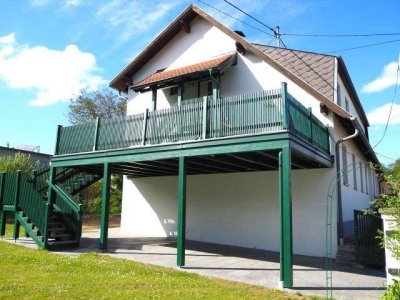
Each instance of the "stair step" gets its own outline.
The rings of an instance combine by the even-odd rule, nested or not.
[[[76,240],[70,240],[66,241],[48,241],[48,245],[53,248],[59,246],[77,246],[78,244]]]
[[[57,238],[65,240],[68,238],[72,238],[72,234],[68,233],[57,233],[53,234],[53,231],[50,236],[52,238],[56,238],[57,240]]]
[[[63,231],[68,229],[64,226],[63,227],[51,228],[49,228],[49,231],[53,232],[58,231]]]

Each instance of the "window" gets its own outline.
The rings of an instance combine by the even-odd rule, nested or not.
[[[208,96],[212,96],[213,94],[212,82],[210,80],[207,85],[207,94]]]
[[[178,86],[173,86],[175,87],[171,87],[170,90],[170,95],[172,96],[173,95],[177,95],[178,93]]]
[[[359,162],[360,177],[361,193],[365,192],[364,191],[363,175],[363,166],[362,162]]]
[[[367,196],[369,193],[369,184],[368,179],[369,181],[368,174],[368,170],[369,170],[367,165],[365,165],[365,189]]]
[[[346,96],[345,99],[345,109],[348,113],[349,111],[349,102]]]
[[[357,180],[356,163],[355,154],[352,154],[352,159],[353,175],[353,181],[354,189],[356,190],[358,189],[357,184]]]
[[[342,161],[343,165],[342,169],[343,175],[343,184],[347,186],[349,185],[348,182],[348,168],[347,157],[346,146],[344,145],[342,145]]]
[[[339,84],[338,83],[337,90],[337,105],[341,106],[341,89]]]

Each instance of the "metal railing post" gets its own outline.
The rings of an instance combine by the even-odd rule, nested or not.
[[[203,107],[202,124],[202,139],[206,139],[207,123],[207,102],[208,98],[209,97],[205,96],[203,98]]]
[[[21,172],[19,169],[16,174],[16,185],[14,197],[14,228],[13,237],[15,241],[18,237],[19,239],[20,228],[20,224],[18,220],[18,214],[19,214],[18,210],[20,190],[21,178]]]
[[[312,108],[310,107],[307,109],[309,110],[310,126],[310,141],[314,146],[313,131],[313,121]]]
[[[145,145],[146,139],[147,123],[149,110],[147,108],[144,113],[144,117],[142,131],[142,145]]]
[[[61,136],[62,125],[58,125],[57,127],[56,140],[55,153],[53,154],[58,155],[60,151],[60,134]]]
[[[281,85],[282,104],[282,125],[283,129],[289,129],[288,122],[288,114],[287,95],[287,84],[286,82],[282,82]]]
[[[100,118],[97,117],[96,120],[95,125],[94,140],[93,147],[93,151],[96,151],[97,149],[98,141],[98,137],[100,122]]]

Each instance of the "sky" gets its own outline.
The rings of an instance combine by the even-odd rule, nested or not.
[[[264,44],[276,45],[270,30],[241,13],[221,0],[202,0],[235,18],[229,17],[198,1],[172,0],[167,1],[113,0],[0,0],[0,146],[16,146],[20,144],[39,145],[42,152],[53,154],[55,143],[57,125],[68,125],[67,115],[69,102],[81,89],[94,90],[108,87],[108,83],[176,17],[192,2],[232,29],[243,31],[249,41]],[[400,54],[400,34],[366,37],[312,37],[285,35],[285,33],[306,34],[349,34],[400,33],[400,0],[371,1],[335,1],[313,0],[309,1],[291,0],[232,0],[233,3],[271,27],[280,26],[283,41],[288,48],[338,55],[343,57],[370,123],[369,134],[373,146],[382,138],[392,102],[395,99],[389,124],[383,140],[375,149],[381,162],[388,165],[400,156],[400,87],[395,98],[396,75]],[[389,41],[384,44],[352,50],[345,49]]]

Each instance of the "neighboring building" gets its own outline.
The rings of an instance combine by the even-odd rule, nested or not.
[[[353,234],[353,210],[367,208],[371,199],[379,193],[377,177],[368,163],[379,163],[368,141],[368,121],[344,63],[340,57],[250,43],[241,35],[229,29],[192,4],[157,37],[111,82],[110,86],[129,96],[128,114],[125,118],[101,119],[95,122],[59,128],[55,154],[51,162],[48,198],[53,210],[74,224],[70,227],[79,244],[81,221],[81,208],[73,206],[59,183],[80,171],[98,174],[91,182],[103,178],[100,248],[107,249],[109,188],[111,173],[124,174],[121,229],[135,237],[177,237],[177,265],[185,265],[185,239],[276,251],[281,253],[281,281],[286,288],[293,285],[293,253],[321,257],[327,255],[326,243],[334,245],[328,255],[335,259],[338,244]],[[47,248],[47,235],[36,242]],[[332,212],[333,221],[327,215],[327,210]]]
[[[38,152],[30,150],[32,151],[22,149],[18,149],[19,147],[15,148],[5,147],[0,146],[0,157],[13,156],[18,153],[23,153],[21,154],[29,155],[33,163],[38,167],[42,167],[49,166],[51,159],[52,155]]]

